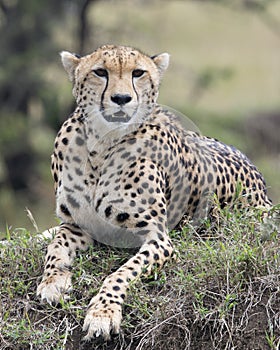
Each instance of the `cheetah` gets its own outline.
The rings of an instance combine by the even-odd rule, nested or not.
[[[119,332],[122,316],[122,308],[130,283],[141,277],[144,273],[149,275],[155,266],[160,267],[173,255],[173,246],[168,234],[185,214],[189,218],[199,218],[207,212],[209,194],[214,193],[222,206],[232,203],[236,195],[238,186],[242,186],[242,206],[259,206],[268,207],[272,204],[267,195],[265,181],[254,165],[240,151],[217,140],[203,136],[194,131],[184,129],[175,114],[157,104],[160,83],[169,63],[169,55],[165,53],[149,56],[132,47],[106,45],[83,57],[65,51],[61,53],[62,63],[73,85],[73,92],[77,105],[73,114],[65,121],[57,135],[52,160],[52,168],[56,197],[56,213],[61,222],[47,250],[43,277],[37,291],[38,296],[50,303],[58,303],[71,289],[71,266],[78,250],[85,250],[96,241],[120,247],[137,247],[138,252],[116,271],[105,279],[98,294],[92,298],[86,313],[83,329],[87,340],[99,335],[108,341],[110,334]]]

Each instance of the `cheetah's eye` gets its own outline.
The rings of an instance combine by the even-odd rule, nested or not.
[[[142,76],[145,72],[144,70],[139,69],[135,69],[134,71],[133,69],[132,76],[133,78],[137,78]]]
[[[108,75],[108,74],[107,70],[102,68],[99,68],[92,71],[99,77],[107,77]]]

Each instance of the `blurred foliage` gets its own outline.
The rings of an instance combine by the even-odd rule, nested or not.
[[[279,0],[192,0],[188,1],[142,0],[47,0],[0,0],[0,99],[1,103],[0,118],[0,230],[5,229],[5,224],[28,226],[24,207],[29,207],[41,225],[48,226],[56,223],[54,216],[54,200],[49,169],[49,160],[55,135],[61,123],[73,108],[73,102],[70,95],[70,85],[59,63],[58,52],[65,49],[82,54],[92,51],[95,47],[105,43],[128,44],[149,51],[152,55],[166,49],[171,52],[172,63],[163,85],[160,102],[188,113],[189,117],[194,119],[202,131],[251,152],[252,148],[247,146],[249,134],[244,134],[242,120],[249,109],[253,114],[263,105],[264,110],[276,110],[276,122],[274,130],[279,126],[279,98],[275,98],[275,84],[268,80],[269,75],[276,79],[272,73],[279,64],[276,56],[272,59],[271,48],[276,37],[280,40],[280,17],[277,13]],[[238,53],[229,50],[231,45],[247,53],[251,50],[256,63]],[[258,51],[257,39],[267,44],[258,57],[254,54]],[[244,93],[239,84],[241,75],[251,80],[251,85],[243,84]],[[256,38],[251,38],[248,33],[257,27]],[[251,91],[256,82],[261,85],[256,91]],[[276,183],[274,171],[268,180]],[[264,24],[262,28],[255,22],[254,17]],[[236,108],[230,111],[231,105],[226,103],[227,98]],[[233,59],[226,59],[229,51]],[[277,151],[273,161],[279,157]],[[268,135],[262,135],[262,142]],[[258,69],[262,63],[263,71]],[[255,132],[251,138],[260,133]],[[263,95],[262,103],[259,97]]]
[[[234,73],[233,68],[229,67],[220,68],[207,66],[207,67],[201,70],[197,75],[193,84],[189,97],[190,101],[193,103],[200,100],[203,94],[207,89],[211,88],[214,84],[219,82],[219,80],[226,80],[231,79]]]
[[[72,1],[66,0],[24,0],[0,0],[0,43],[1,47],[0,64],[0,99],[2,107],[0,113],[0,197],[1,225],[5,219],[12,223],[16,208],[13,202],[30,204],[36,206],[40,199],[40,195],[46,196],[51,203],[52,199],[46,186],[49,186],[50,180],[48,160],[52,150],[52,141],[61,122],[61,115],[65,115],[70,106],[62,106],[59,101],[57,89],[49,88],[47,72],[57,60],[57,52],[62,50],[55,39],[55,30],[62,30],[70,13],[81,14],[81,23],[77,28],[81,33],[86,28],[83,13],[91,1],[87,0]],[[84,33],[80,34],[79,47],[81,48],[84,38]],[[79,19],[77,15],[77,23]]]

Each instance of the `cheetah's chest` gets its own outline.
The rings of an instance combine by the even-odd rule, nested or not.
[[[110,199],[114,198],[114,195],[107,186],[105,191],[105,187],[100,185],[100,173],[106,171],[106,160],[101,156],[91,157],[88,151],[87,144],[80,139],[77,140],[74,148],[69,145],[61,175],[61,184],[58,189],[57,196],[57,215],[67,222],[67,218],[61,209],[66,206],[74,223],[91,235],[93,239],[106,244],[114,245],[120,247],[132,247],[139,246],[141,243],[135,234],[126,228],[117,226],[107,220],[97,212],[99,200],[104,197],[104,193],[110,192],[111,194]],[[115,176],[111,178],[113,184],[119,175],[113,173]]]

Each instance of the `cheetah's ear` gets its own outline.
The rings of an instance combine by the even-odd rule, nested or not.
[[[158,68],[160,75],[161,78],[168,67],[169,63],[169,59],[170,55],[167,53],[161,53],[163,54],[156,55],[151,57],[154,62]]]
[[[62,63],[65,69],[68,74],[69,78],[71,82],[74,82],[75,78],[75,70],[80,61],[80,57],[67,51],[63,51],[60,53],[61,57]]]

